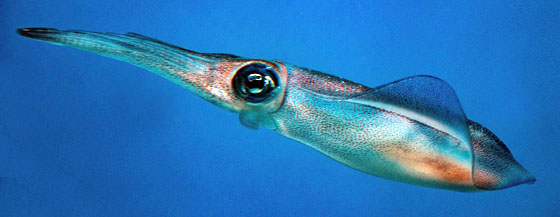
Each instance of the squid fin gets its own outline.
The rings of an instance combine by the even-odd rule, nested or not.
[[[401,79],[372,89],[363,94],[356,96],[348,100],[369,105],[410,118],[449,134],[464,142],[465,148],[472,150],[470,146],[470,139],[466,122],[466,117],[453,88],[443,80],[432,76],[424,75],[419,75]]]
[[[475,156],[474,160],[473,177],[473,183],[477,188],[485,190],[496,190],[506,188],[525,183],[531,184],[536,181],[535,177],[519,164],[515,159],[505,144],[490,131],[478,123],[469,120],[468,122]]]

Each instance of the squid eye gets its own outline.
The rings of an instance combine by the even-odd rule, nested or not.
[[[239,69],[234,77],[233,82],[233,87],[237,95],[252,103],[256,103],[261,102],[265,100],[272,94],[272,90],[274,90],[278,85],[276,73],[272,68],[264,64],[260,63],[254,63],[245,66]]]

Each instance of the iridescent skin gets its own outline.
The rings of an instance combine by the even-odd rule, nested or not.
[[[121,34],[78,31],[63,31],[46,28],[18,29],[18,34],[35,39],[85,50],[131,63],[147,69],[184,87],[208,101],[232,112],[240,113],[240,122],[247,127],[254,129],[263,126],[274,130],[278,133],[307,145],[343,164],[369,174],[397,181],[424,186],[461,191],[476,191],[501,189],[524,183],[533,183],[536,179],[515,160],[505,145],[491,132],[477,123],[467,119],[452,88],[440,79],[429,76],[414,76],[374,88],[370,88],[338,77],[277,61],[256,60],[225,54],[204,54],[188,50],[160,41],[133,33]],[[236,93],[232,85],[232,80],[241,67],[254,63],[266,64],[276,72],[278,79],[278,86],[267,100],[257,103],[248,102]]]

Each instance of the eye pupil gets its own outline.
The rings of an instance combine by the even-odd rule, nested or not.
[[[265,100],[270,96],[273,89],[275,89],[277,84],[276,73],[272,68],[264,64],[258,63],[254,63],[243,67],[237,71],[233,81],[233,86],[237,95],[238,95],[250,102],[254,103],[261,102]]]
[[[265,87],[265,82],[260,74],[253,73],[253,74],[248,75],[247,80],[247,81],[245,84],[246,88],[248,88],[248,92],[252,93],[253,94],[257,94],[261,92],[262,92]]]

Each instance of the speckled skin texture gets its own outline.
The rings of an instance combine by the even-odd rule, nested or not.
[[[494,190],[506,188],[525,183],[533,183],[537,180],[530,173],[517,162],[505,144],[490,131],[478,123],[470,120],[468,124],[471,134],[472,142],[475,156],[473,178],[475,186],[480,189],[489,190]]]
[[[425,75],[416,80],[425,85],[440,84],[436,89],[410,87],[407,79],[396,81],[398,86],[404,83],[405,89],[414,88],[420,90],[420,95],[404,100],[413,105],[406,105],[401,101],[394,101],[396,105],[428,115],[439,122],[446,121],[451,128],[461,132],[453,135],[426,123],[403,114],[362,103],[353,99],[382,99],[391,96],[380,90],[394,84],[371,88],[327,74],[287,64],[288,73],[288,85],[283,103],[279,110],[271,114],[276,123],[276,132],[305,144],[348,166],[369,174],[397,181],[424,186],[469,192],[485,190],[495,190],[535,181],[534,177],[517,162],[506,147],[497,137],[484,127],[466,118],[453,90],[443,81]],[[426,103],[419,101],[427,96],[438,99]],[[435,106],[448,106],[445,108],[429,108]],[[467,139],[459,139],[462,134]]]
[[[329,75],[311,71],[294,66],[288,66],[289,76],[289,83],[283,105],[277,112],[272,115],[277,122],[277,132],[288,137],[308,145],[334,159],[346,165],[366,173],[398,181],[433,187],[453,189],[464,191],[478,190],[473,187],[471,180],[470,153],[466,150],[458,149],[459,141],[441,132],[406,117],[373,107],[353,103],[346,100],[369,90],[367,87]]]
[[[369,174],[397,181],[424,186],[461,191],[476,191],[501,189],[524,183],[533,183],[536,179],[517,162],[504,144],[491,132],[479,124],[467,119],[452,88],[440,79],[429,76],[408,77],[374,89],[334,76],[277,61],[249,59],[227,54],[203,54],[188,50],[154,39],[132,33],[122,34],[79,31],[64,31],[48,28],[29,28],[17,30],[23,36],[60,45],[69,46],[128,62],[147,69],[184,87],[210,102],[230,111],[240,113],[241,124],[254,129],[262,126],[273,129],[280,134],[305,144],[350,167]],[[232,83],[238,69],[253,63],[265,64],[278,74],[278,85],[268,98],[258,103],[251,103],[235,94]]]

